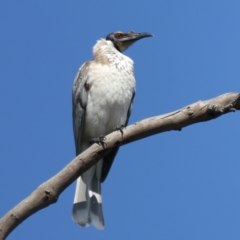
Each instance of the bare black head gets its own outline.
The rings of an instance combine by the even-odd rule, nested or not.
[[[145,32],[139,33],[133,31],[127,32],[121,32],[119,31],[111,33],[106,37],[106,40],[111,40],[118,51],[122,52],[125,50],[132,44],[138,40],[147,37],[152,37],[153,35]]]

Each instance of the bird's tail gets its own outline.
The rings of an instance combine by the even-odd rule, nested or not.
[[[77,223],[83,227],[88,226],[91,222],[98,230],[104,229],[104,220],[102,210],[101,184],[100,179],[99,173],[101,172],[102,165],[99,161],[99,163],[91,168],[80,177],[77,180],[76,190],[75,195],[72,214],[73,221]]]

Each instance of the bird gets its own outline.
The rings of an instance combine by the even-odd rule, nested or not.
[[[116,31],[97,41],[93,48],[93,52],[94,60],[85,62],[79,69],[73,83],[72,101],[73,126],[76,154],[78,155],[88,148],[94,143],[99,143],[104,141],[104,136],[114,131],[119,130],[122,132],[123,127],[127,125],[131,113],[133,101],[135,94],[135,83],[133,61],[128,57],[122,53],[124,51],[135,42],[140,39],[154,36],[145,32],[133,32],[135,31],[126,32]],[[92,223],[96,228],[100,230],[104,229],[104,220],[102,208],[101,183],[105,181],[119,148],[118,146],[113,148],[106,156],[84,173],[77,179],[72,214],[73,221],[83,227],[89,226]]]

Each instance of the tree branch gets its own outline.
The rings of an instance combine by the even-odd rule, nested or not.
[[[95,143],[89,148],[74,159],[64,168],[58,173],[50,179],[42,184],[29,196],[8,212],[0,219],[0,239],[4,239],[22,222],[27,218],[36,212],[56,202],[60,194],[82,174],[107,154],[112,147],[120,145],[124,145],[152,135],[171,130],[180,130],[185,127],[195,123],[211,120],[216,118],[224,114],[238,110],[240,110],[240,93],[227,93],[212,99],[204,101],[200,101],[173,112],[166,114],[146,119],[135,123],[127,127],[123,131],[122,135],[120,131],[116,131],[106,136],[104,147]]]

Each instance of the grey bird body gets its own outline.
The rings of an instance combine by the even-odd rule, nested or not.
[[[131,113],[132,103],[135,92],[135,83],[133,67],[133,61],[128,57],[122,54],[115,44],[114,40],[102,39],[96,43],[93,49],[94,60],[84,63],[81,67],[74,81],[73,90],[73,121],[76,150],[77,155],[90,147],[90,140],[97,137],[111,133],[118,127],[125,126]],[[104,220],[102,210],[101,183],[106,178],[118,149],[118,147],[112,149],[110,153],[103,159],[78,178],[74,200],[72,216],[74,221],[82,226],[87,226],[91,223],[98,229],[104,229]],[[125,48],[121,46],[123,50],[130,46],[129,41]]]

